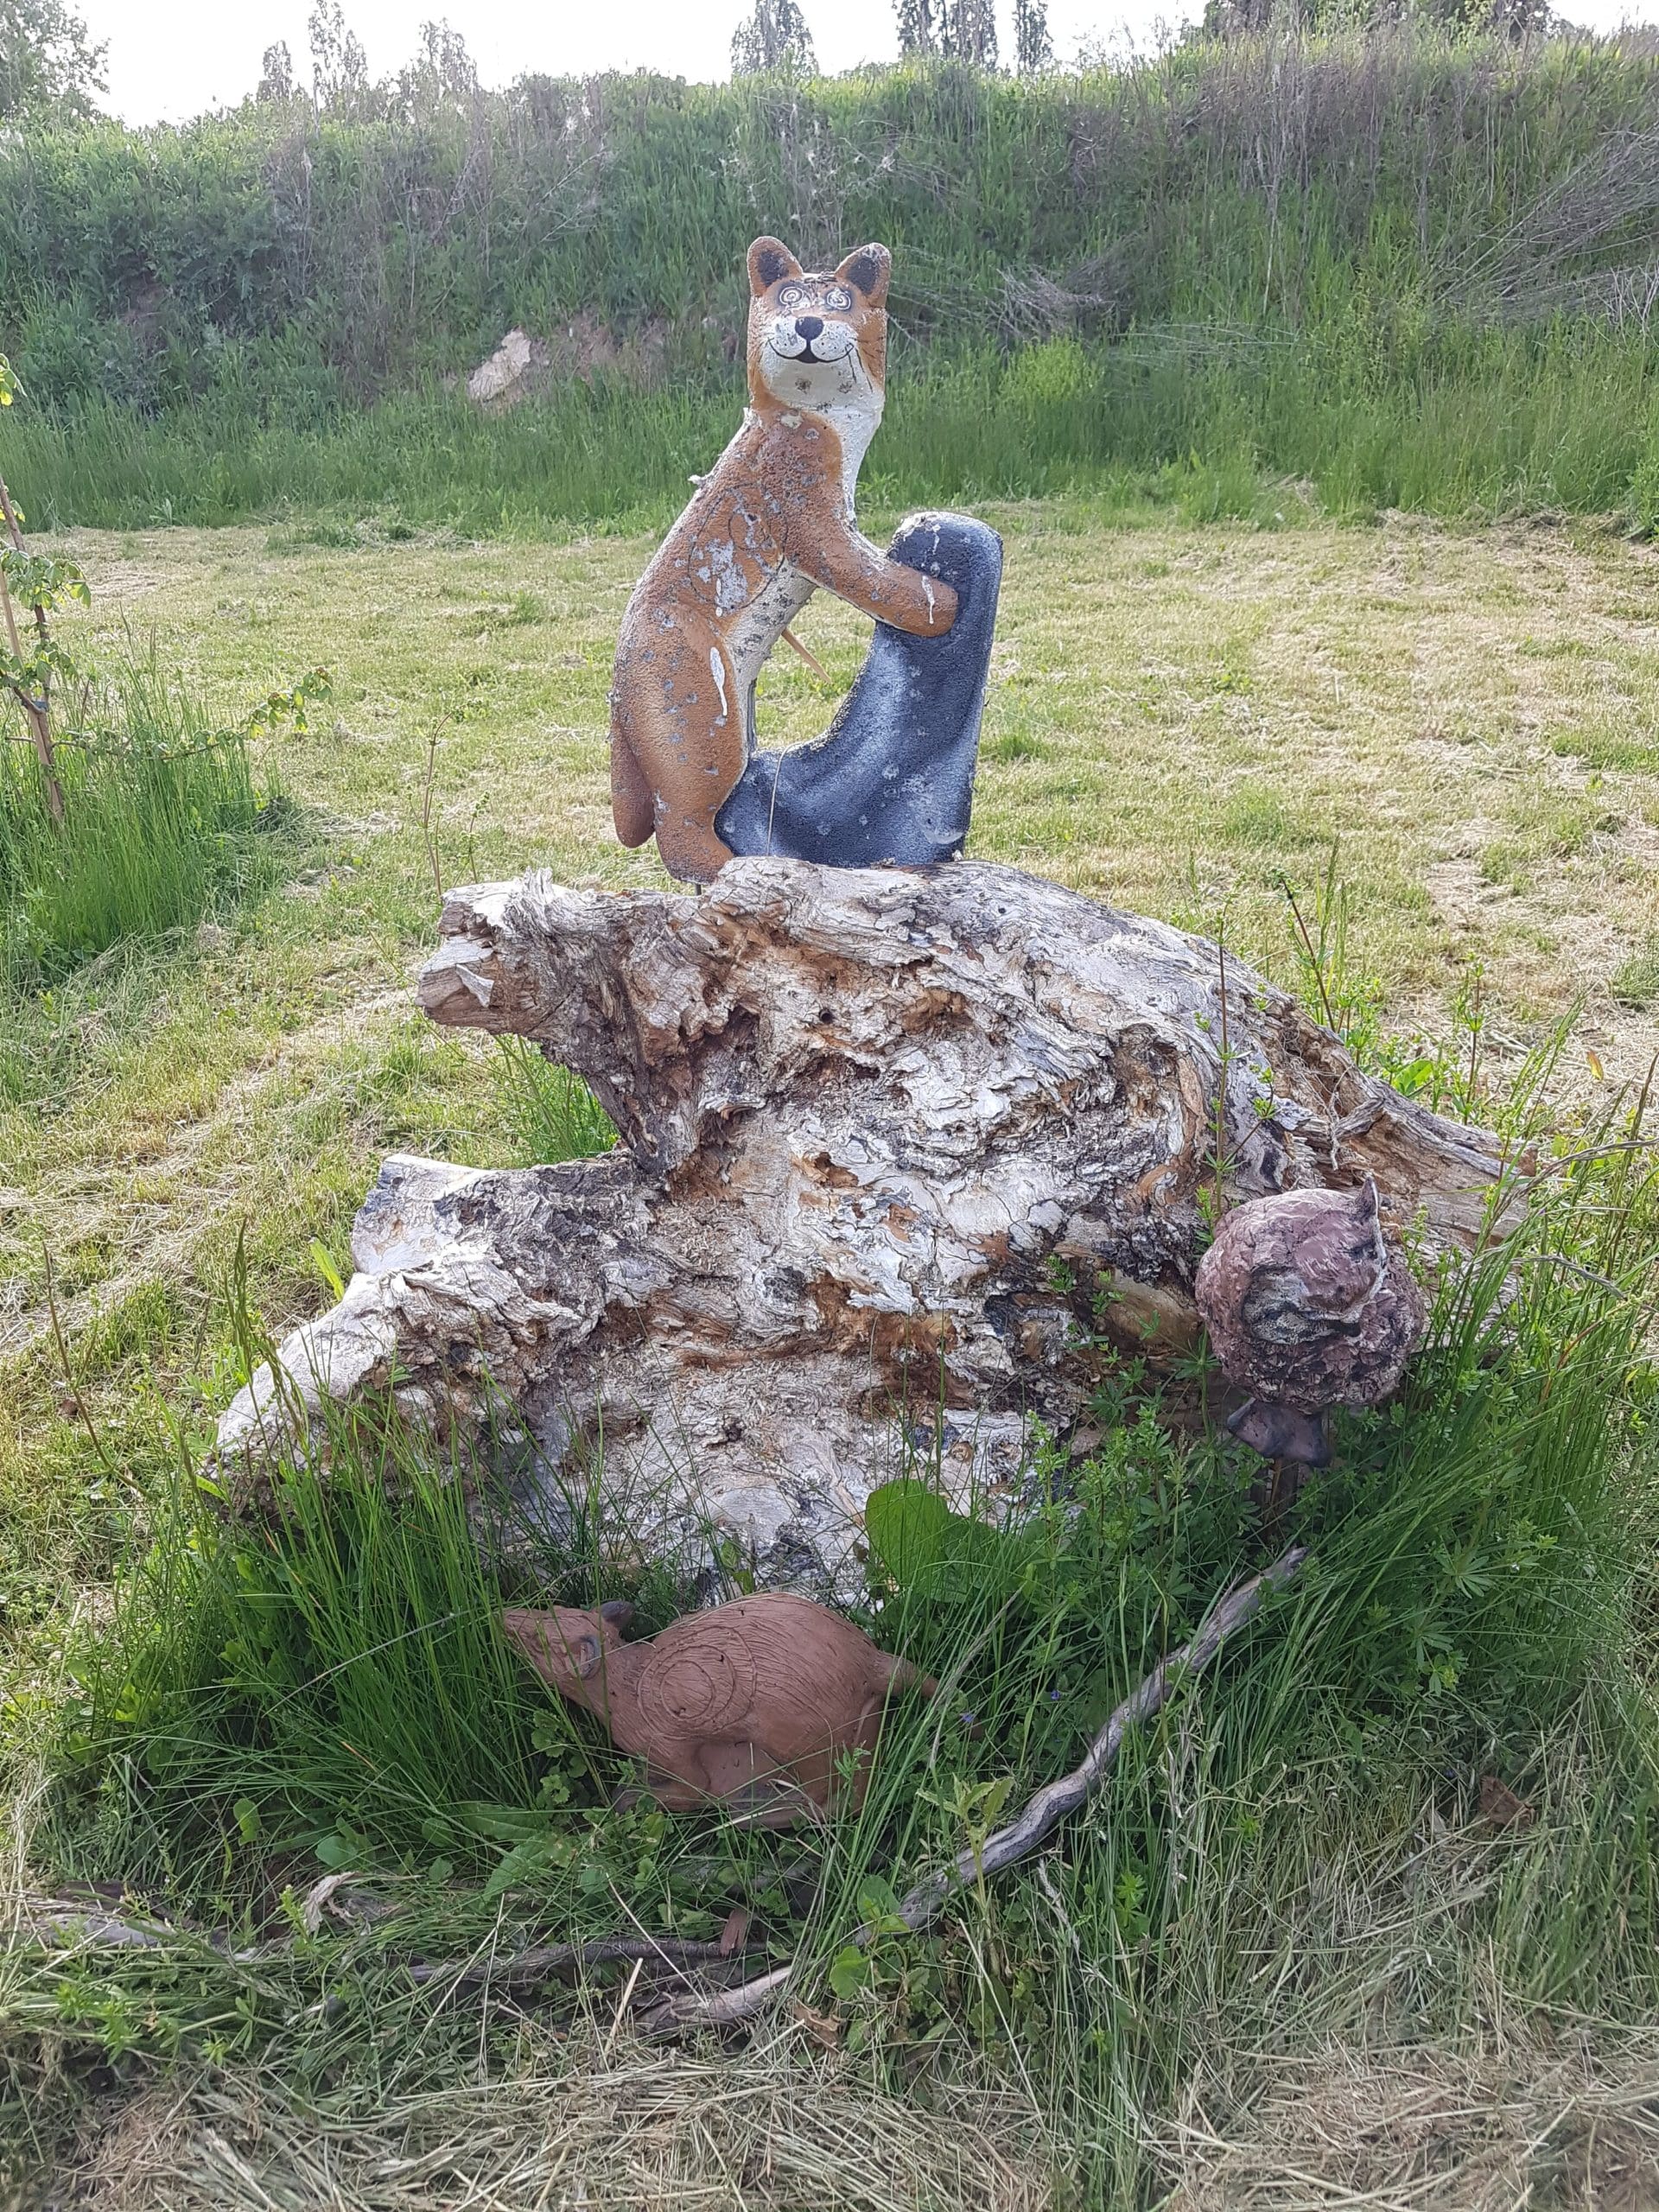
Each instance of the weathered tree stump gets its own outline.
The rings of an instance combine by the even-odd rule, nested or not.
[[[758,857],[732,861],[702,895],[569,890],[544,875],[451,893],[419,997],[435,1020],[528,1037],[590,1083],[621,1133],[610,1155],[537,1169],[477,1170],[393,1155],[359,1216],[346,1298],[282,1346],[286,1393],[263,1370],[222,1419],[219,1459],[247,1497],[274,1453],[317,1447],[321,1394],[350,1402],[386,1391],[449,1442],[485,1452],[550,1504],[575,1491],[604,1496],[637,1538],[722,1531],[753,1553],[763,1585],[835,1579],[870,1490],[918,1452],[958,1492],[1017,1483],[1033,1421],[1062,1427],[1084,1403],[1096,1365],[1080,1324],[1104,1287],[1107,1327],[1156,1354],[1190,1343],[1197,1326],[1192,1286],[1217,1160],[1230,1197],[1376,1178],[1388,1221],[1442,1254],[1473,1243],[1501,1167],[1497,1141],[1418,1108],[1368,1075],[1286,995],[1230,959],[1209,943],[1007,868],[968,862],[922,870],[842,870]]]

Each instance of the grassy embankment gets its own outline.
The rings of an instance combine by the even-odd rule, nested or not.
[[[1519,49],[1404,30],[1376,36],[1195,47],[1125,72],[1014,83],[944,67],[804,85],[537,80],[457,105],[435,96],[320,119],[305,101],[136,136],[111,127],[26,140],[7,151],[0,215],[0,337],[42,404],[11,442],[13,474],[41,521],[131,526],[284,512],[482,531],[660,522],[729,430],[744,245],[760,228],[784,229],[812,255],[878,235],[895,248],[893,414],[868,485],[894,505],[1088,490],[1107,506],[1263,518],[1302,497],[1341,517],[1402,506],[1444,514],[1622,511],[1644,529],[1659,521],[1649,271],[1659,174],[1659,62],[1615,46],[1559,41]],[[554,341],[555,386],[537,405],[482,423],[448,390],[515,323]]]
[[[357,1199],[388,1146],[500,1160],[531,1154],[518,1074],[410,1014],[407,976],[431,933],[428,742],[438,868],[452,881],[540,861],[617,885],[661,880],[606,833],[602,715],[611,636],[645,544],[319,543],[290,531],[79,539],[107,644],[130,620],[209,697],[241,702],[325,657],[336,669],[335,727],[275,748],[312,841],[287,883],[72,982],[54,1009],[58,1076],[6,1109],[10,1427],[3,1444],[12,1849],[48,1878],[122,1879],[248,1942],[281,1936],[275,1893],[353,1866],[403,1907],[379,1934],[305,1938],[256,1961],[13,1962],[4,1989],[16,2129],[90,2129],[168,2062],[193,2086],[187,2106],[128,2107],[135,2150],[98,2188],[152,2186],[171,2204],[257,2202],[234,2158],[302,2169],[327,2130],[365,2202],[376,2159],[442,2144],[438,2169],[398,2182],[411,2206],[467,2169],[588,2139],[596,2107],[665,2203],[772,2140],[794,2202],[978,2202],[952,2162],[1009,2159],[1006,2202],[1046,2202],[1052,2162],[1100,2202],[1133,2201],[1180,2176],[1230,2202],[1337,2158],[1350,2097],[1375,2114],[1360,2175],[1402,2186],[1426,2110],[1450,2173],[1553,2183],[1642,2159],[1654,2062],[1633,2025],[1652,2012],[1651,1720],[1643,1688],[1649,1494],[1638,1327],[1652,1270],[1650,1202],[1630,1154],[1560,1171],[1540,1242],[1629,1295],[1545,1265],[1510,1319],[1465,1299],[1398,1423],[1361,1424],[1300,1512],[1322,1573],[1128,1760],[1099,1814],[1025,1878],[964,1902],[935,1941],[888,1946],[841,2012],[866,2054],[819,2091],[776,2049],[719,2133],[697,2126],[708,2075],[579,2040],[587,2088],[564,2088],[573,2054],[498,2002],[412,1991],[381,1951],[461,1960],[537,1928],[601,1929],[627,1915],[696,1937],[741,1900],[766,1941],[833,1962],[873,1874],[902,1882],[1071,1754],[1090,1720],[1266,1542],[1231,1448],[1172,1436],[1130,1376],[1108,1392],[1079,1533],[1046,1521],[964,1580],[891,1591],[881,1633],[962,1674],[977,1737],[909,1715],[863,1822],[779,1847],[703,1825],[602,1817],[609,1770],[543,1713],[483,1630],[491,1591],[419,1471],[393,1512],[365,1499],[271,1546],[226,1544],[184,1476],[257,1332],[325,1302]],[[1656,554],[1602,531],[1099,529],[1084,502],[998,512],[1011,551],[973,849],[1203,927],[1295,982],[1280,872],[1311,893],[1334,837],[1351,902],[1338,990],[1362,1032],[1436,1034],[1496,1109],[1524,1052],[1587,996],[1555,1085],[1573,1151],[1649,1048]],[[830,709],[804,669],[778,665],[762,701],[769,729],[805,734]],[[513,2091],[481,2147],[454,2095],[480,2057]],[[839,683],[856,664],[857,623],[821,601],[806,632]],[[1535,1808],[1523,1833],[1482,1826],[1476,1785],[1495,1772]],[[543,1552],[531,1581],[587,1592],[593,1560]],[[958,2120],[919,2123],[913,2184],[891,2145],[918,2096]],[[44,1252],[73,1368],[57,1370]],[[1570,2063],[1583,2118],[1555,2126]],[[1589,2022],[1569,2063],[1559,2024]]]

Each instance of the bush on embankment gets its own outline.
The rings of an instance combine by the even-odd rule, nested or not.
[[[319,505],[479,528],[669,512],[735,421],[744,245],[758,229],[781,230],[811,256],[875,235],[894,246],[893,419],[871,460],[872,489],[894,501],[1085,487],[1124,499],[1176,497],[1193,512],[1271,512],[1262,478],[1307,478],[1333,509],[1643,508],[1656,461],[1649,312],[1659,180],[1659,60],[1609,41],[1504,43],[1397,28],[1370,35],[1197,43],[1132,69],[1015,81],[942,65],[804,83],[541,79],[423,110],[318,116],[308,101],[277,102],[142,134],[111,125],[29,137],[6,150],[0,220],[0,339],[54,416],[19,429],[11,463],[40,518],[127,524]],[[555,339],[565,369],[545,398],[486,423],[442,383],[470,367],[512,323]]]

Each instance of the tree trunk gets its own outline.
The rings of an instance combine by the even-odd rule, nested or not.
[[[320,1391],[349,1402],[390,1388],[418,1420],[493,1464],[556,1517],[578,1495],[632,1544],[735,1538],[766,1583],[836,1583],[847,1567],[868,1491],[918,1458],[954,1493],[1006,1494],[1019,1483],[1033,1421],[1060,1427],[1079,1413],[1097,1370],[1091,1326],[1158,1357],[1194,1340],[1192,1279],[1218,1179],[1224,1200],[1374,1175],[1394,1224],[1419,1224],[1430,1255],[1470,1246],[1486,1219],[1501,1161],[1497,1140],[1432,1116],[1368,1075],[1288,997],[1230,959],[1212,944],[1013,870],[973,862],[924,870],[843,870],[761,857],[730,862],[704,895],[569,890],[545,875],[451,893],[418,993],[435,1020],[527,1037],[590,1083],[621,1133],[613,1154],[544,1168],[480,1171],[394,1155],[359,1216],[346,1298],[283,1346],[288,1410],[264,1370],[220,1424],[220,1463],[250,1484],[302,1427],[317,1448]]]

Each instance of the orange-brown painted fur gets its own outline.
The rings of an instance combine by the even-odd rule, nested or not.
[[[596,1611],[507,1609],[501,1617],[507,1637],[558,1694],[601,1717],[618,1747],[645,1760],[645,1784],[668,1809],[690,1809],[713,1798],[790,1818],[802,1809],[826,1809],[839,1789],[844,1761],[852,1754],[851,1802],[861,1803],[890,1693],[917,1686],[931,1696],[937,1686],[903,1659],[882,1652],[849,1621],[810,1600],[780,1592],[760,1594],[683,1617],[651,1640],[626,1645],[620,1638],[632,1608],[614,1602]]]
[[[742,426],[657,553],[631,598],[620,631],[611,701],[613,817],[622,842],[637,847],[654,833],[669,872],[684,880],[709,880],[730,854],[715,830],[715,815],[734,786],[753,748],[753,691],[758,671],[784,629],[819,585],[873,617],[918,636],[944,632],[957,612],[951,588],[887,557],[858,531],[853,509],[857,470],[882,412],[885,378],[887,295],[891,255],[879,244],[858,248],[831,274],[808,274],[777,239],[760,238],[749,249],[748,407]]]

